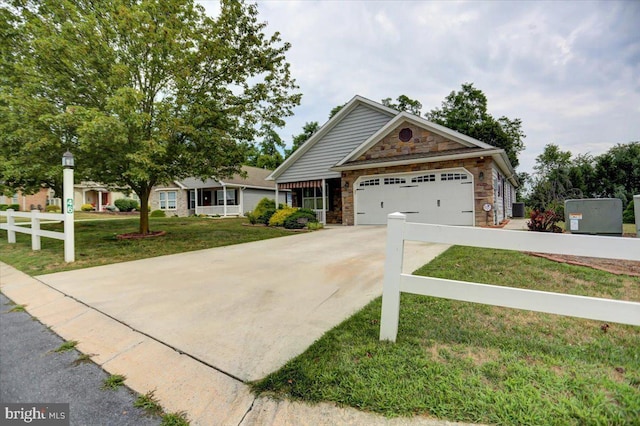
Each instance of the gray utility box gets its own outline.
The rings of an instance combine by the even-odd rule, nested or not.
[[[599,199],[587,199],[565,200],[565,229],[574,234],[615,235],[619,236],[623,234],[622,215],[622,200],[615,198],[603,198]]]

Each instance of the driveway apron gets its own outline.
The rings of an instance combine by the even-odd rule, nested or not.
[[[194,357],[227,374],[246,382],[259,379],[282,366],[289,359],[301,353],[324,333],[381,294],[385,255],[386,227],[331,227],[321,231],[261,241],[40,276],[39,280],[143,333]],[[423,243],[406,243],[404,272],[411,272],[445,250],[447,246]]]

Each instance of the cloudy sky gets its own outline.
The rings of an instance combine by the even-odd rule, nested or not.
[[[302,103],[279,132],[288,145],[306,121],[326,122],[330,109],[347,101],[357,94],[375,101],[404,94],[423,103],[423,113],[439,106],[447,95],[465,82],[471,82],[487,96],[489,112],[495,117],[522,118],[526,150],[521,153],[519,171],[531,172],[535,159],[549,142],[575,153],[601,154],[615,144],[640,140],[640,0],[598,2],[576,1],[474,1],[468,2],[426,1],[258,1],[260,19],[267,22],[269,32],[278,31],[292,46],[287,56],[303,96]],[[217,1],[201,1],[210,14],[216,14]]]

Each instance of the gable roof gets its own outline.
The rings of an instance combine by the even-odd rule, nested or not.
[[[452,159],[470,158],[474,156],[491,156],[498,166],[514,185],[518,185],[516,174],[504,150],[407,112],[400,112],[366,98],[356,95],[333,117],[329,120],[282,164],[266,178],[271,181],[281,176],[359,106],[364,105],[389,117],[389,120],[366,139],[335,163],[331,164],[328,169],[335,172],[352,169],[405,164],[431,162]],[[394,158],[382,158],[375,160],[357,161],[357,159],[403,122],[409,123],[467,147],[467,150],[453,150],[437,153],[413,155]]]
[[[183,189],[207,188],[219,186],[229,186],[246,187],[264,189],[271,189],[275,190],[275,182],[265,180],[273,171],[245,165],[240,169],[247,174],[245,178],[238,174],[234,174],[231,178],[223,179],[219,179],[211,178],[204,181],[200,179],[191,177],[174,182]]]
[[[267,180],[274,180],[280,176],[300,158],[341,122],[355,109],[360,105],[364,105],[381,113],[386,114],[390,118],[400,113],[399,112],[364,97],[356,95],[337,113],[330,119],[300,147],[290,156],[274,171],[268,176]]]

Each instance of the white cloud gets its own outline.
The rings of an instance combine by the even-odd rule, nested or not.
[[[279,31],[292,46],[287,56],[303,94],[302,104],[280,132],[285,140],[298,133],[306,121],[326,121],[330,109],[358,94],[375,100],[404,94],[423,103],[425,111],[439,106],[445,96],[465,82],[472,82],[487,95],[491,114],[522,119],[527,150],[522,153],[520,170],[529,171],[546,143],[556,143],[563,149],[578,153],[600,154],[615,144],[640,139],[640,2],[502,2],[484,1],[460,2],[367,1],[259,1],[260,20],[269,21],[268,31]]]

